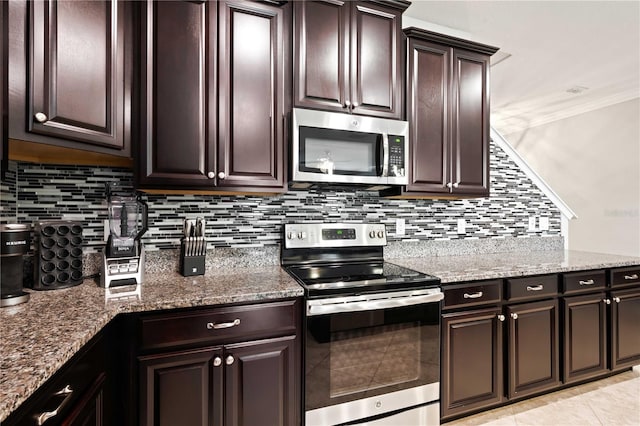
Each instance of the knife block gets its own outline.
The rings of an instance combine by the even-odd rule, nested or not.
[[[65,288],[83,283],[83,252],[82,248],[83,238],[81,224],[76,222],[62,221],[45,221],[36,224],[34,232],[34,249],[35,253],[33,263],[34,267],[33,290],[48,290]]]
[[[205,263],[206,255],[186,255],[186,244],[184,240],[181,241],[180,266],[180,273],[186,277],[190,276],[203,275],[205,274]]]

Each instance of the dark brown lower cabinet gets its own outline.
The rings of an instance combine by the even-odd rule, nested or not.
[[[184,426],[211,425],[294,425],[296,421],[295,374],[295,335],[263,341],[242,343],[226,346],[150,355],[139,357],[141,400],[140,425],[180,425]]]
[[[563,382],[568,383],[602,374],[607,370],[607,300],[605,292],[587,295],[563,298],[563,323],[564,337],[563,341],[564,357]]]
[[[640,288],[635,288],[630,290],[624,290],[611,292],[611,369],[615,370],[640,364]]]
[[[501,308],[491,308],[482,310],[468,311],[458,313],[444,314],[442,318],[442,348],[444,355],[441,368],[442,374],[441,410],[443,419],[500,403],[503,399],[503,356]]]
[[[559,385],[559,349],[558,300],[551,300],[507,306],[505,310],[507,322],[507,369],[508,373],[507,388],[507,398],[513,399],[548,389]]]
[[[62,424],[64,426],[86,426],[93,425],[97,426],[108,425],[105,417],[105,407],[104,403],[105,395],[105,388],[106,374],[102,373],[96,380],[88,391],[83,395],[82,400],[78,402],[72,411]]]

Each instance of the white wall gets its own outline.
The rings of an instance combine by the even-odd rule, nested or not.
[[[536,127],[503,136],[531,166],[575,212],[578,217],[569,223],[569,249],[635,256],[640,256],[640,97],[636,99]]]

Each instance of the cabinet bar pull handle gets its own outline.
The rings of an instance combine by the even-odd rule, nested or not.
[[[638,279],[639,276],[636,274],[632,274],[634,275],[625,275],[624,278],[626,280],[634,280]]]
[[[616,303],[620,303],[621,301],[622,300],[618,297],[614,297],[613,299]]]
[[[236,319],[234,320],[229,322],[217,323],[211,323],[211,322],[206,325],[207,329],[223,329],[228,328],[239,325],[241,321],[239,320],[241,319]]]
[[[580,285],[592,285],[596,282],[592,279],[590,279],[585,281],[581,280],[579,282]]]
[[[527,286],[526,289],[528,291],[539,291],[543,290],[543,286],[544,285],[540,284],[536,286]]]
[[[510,315],[512,319],[517,320],[518,318],[518,314],[516,313],[511,313],[511,315]]]
[[[464,293],[463,297],[466,299],[473,299],[480,298],[483,296],[483,292],[481,291],[479,291],[474,293],[468,294],[470,293]]]
[[[504,322],[505,320],[505,316],[501,314],[498,314],[497,317],[499,321]]]
[[[611,303],[611,300],[609,299],[603,299],[603,302],[608,305],[612,304]]]
[[[44,412],[36,416],[36,422],[38,426],[42,425],[49,419],[56,416],[59,412],[69,401],[74,391],[70,387],[70,385],[66,385],[64,388],[53,394],[56,395],[66,395],[63,400],[56,409],[52,411]]]

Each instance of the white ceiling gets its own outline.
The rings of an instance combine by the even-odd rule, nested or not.
[[[512,55],[491,67],[491,123],[501,134],[507,134],[639,97],[640,93],[640,1],[439,1],[413,0],[403,18],[403,27],[417,26],[496,46],[501,49],[492,59],[500,59],[505,52]],[[577,94],[569,93],[568,88],[588,88]]]

